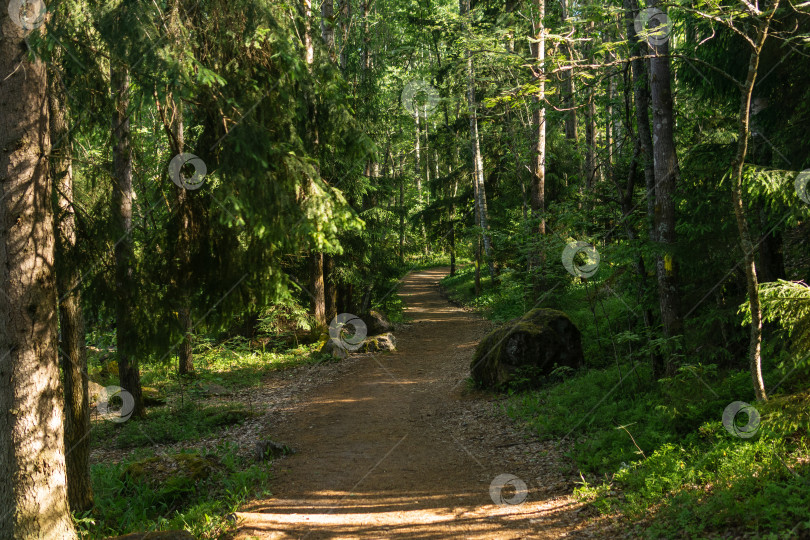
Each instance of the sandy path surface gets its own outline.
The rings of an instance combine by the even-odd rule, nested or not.
[[[284,421],[275,428],[274,438],[295,447],[298,453],[274,463],[273,497],[246,505],[236,516],[241,520],[236,538],[550,538],[592,536],[594,523],[585,526],[582,505],[569,497],[574,473],[557,443],[532,441],[494,409],[497,397],[465,391],[472,350],[491,325],[478,316],[448,303],[439,292],[438,282],[448,269],[434,269],[408,275],[399,291],[407,305],[409,323],[396,331],[398,351],[363,356],[337,378],[317,387],[284,414]],[[527,485],[522,504],[494,503],[491,491],[492,480],[503,474],[514,475]],[[505,500],[522,497],[509,485],[499,492]]]

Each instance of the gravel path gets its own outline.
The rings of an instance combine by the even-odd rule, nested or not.
[[[316,384],[297,385],[295,398],[266,415],[261,427],[275,439],[295,447],[299,453],[272,463],[275,475],[272,498],[249,503],[237,515],[241,523],[235,538],[548,538],[601,536],[599,529],[609,524],[586,518],[582,505],[570,497],[575,474],[557,442],[538,442],[528,439],[498,411],[491,395],[472,393],[465,386],[474,347],[491,325],[473,313],[450,305],[439,292],[438,282],[448,270],[434,269],[408,275],[400,288],[410,323],[397,330],[397,352],[353,357]],[[509,486],[491,493],[492,483],[500,475],[514,475],[527,486],[522,494]],[[492,497],[516,501],[525,497],[521,504],[495,503]]]

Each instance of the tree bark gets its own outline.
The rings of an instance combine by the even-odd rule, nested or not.
[[[369,28],[369,19],[371,4],[372,0],[366,0],[363,4],[363,46],[362,57],[363,77],[367,76],[367,73],[371,66],[370,44],[371,38]]]
[[[405,229],[405,218],[404,195],[404,168],[401,160],[400,160],[397,173],[399,186],[399,199],[398,203],[399,223],[399,254],[400,264],[404,264],[404,251]]]
[[[544,71],[545,53],[545,29],[543,20],[545,16],[545,0],[537,0],[538,17],[536,37],[536,41],[533,45],[536,69],[540,70],[537,93],[533,98],[535,103],[534,120],[536,132],[536,142],[533,169],[533,179],[531,191],[531,204],[533,217],[540,220],[537,231],[540,235],[545,234],[545,177],[546,155],[546,112],[544,104],[545,98],[545,75]]]
[[[325,315],[325,322],[329,323],[337,316],[337,292],[333,276],[335,266],[334,259],[331,255],[323,254],[323,277],[324,283]]]
[[[54,271],[54,234],[48,159],[50,148],[46,67],[39,59],[30,60],[25,31],[9,18],[9,4],[7,0],[0,3],[0,78],[3,96],[0,100],[0,479],[0,538],[18,540],[37,538],[60,540],[76,538],[68,506],[63,421],[62,396],[57,355],[57,301]]]
[[[650,127],[649,110],[649,91],[647,63],[643,58],[648,53],[646,43],[640,41],[635,30],[635,17],[638,12],[637,0],[624,0],[626,29],[633,59],[631,63],[633,84],[633,95],[635,106],[635,114],[637,129],[637,143],[640,149],[639,159],[643,168],[645,181],[648,233],[651,242],[656,242],[656,231],[654,219],[655,213],[655,194],[656,188],[653,152],[653,145]],[[665,375],[665,366],[663,358],[660,354],[653,354],[651,358],[653,377],[659,379]],[[650,329],[653,325],[654,318],[651,309],[644,309],[645,325]],[[642,287],[648,289],[646,271],[642,277]],[[643,257],[640,264],[643,268]]]
[[[111,64],[111,84],[114,107],[112,118],[113,162],[113,172],[114,182],[112,202],[114,219],[115,245],[116,341],[120,386],[132,395],[134,402],[133,416],[143,416],[145,412],[142,396],[137,354],[138,337],[132,314],[135,310],[133,265],[134,259],[132,213],[133,188],[132,181],[132,155],[130,139],[129,100],[129,76],[126,68]]]
[[[340,69],[345,72],[348,61],[348,49],[349,33],[351,14],[351,0],[339,0],[340,25],[341,31],[341,38],[339,60]]]
[[[575,88],[574,75],[573,70],[569,70],[563,76],[563,105],[567,109],[565,119],[565,132],[566,138],[570,141],[576,142],[578,137],[577,128],[577,118]],[[571,63],[573,56],[570,43],[566,42],[561,45],[561,47],[567,63]],[[561,13],[563,21],[567,21],[569,15],[568,10],[567,0],[561,0]]]
[[[478,219],[477,224],[481,227],[484,252],[486,257],[491,278],[495,279],[494,267],[491,254],[491,247],[488,229],[487,209],[482,157],[477,117],[477,104],[475,94],[475,78],[472,52],[469,48],[466,52],[467,60],[467,96],[469,112],[470,134],[473,160],[474,184],[476,188],[476,206],[478,213]],[[470,0],[460,0],[461,16],[467,15],[470,8]]]
[[[310,65],[314,62],[314,44],[312,38],[311,22],[312,14],[312,0],[302,0],[304,21],[304,32],[303,40],[304,38],[305,62]]]
[[[55,195],[56,283],[59,300],[59,322],[61,339],[59,345],[64,385],[65,407],[65,432],[64,436],[66,455],[67,488],[70,510],[76,512],[83,512],[92,508],[94,503],[90,474],[90,418],[85,333],[80,291],[81,275],[76,257],[76,227],[73,200],[72,149],[66,117],[65,94],[60,83],[53,72],[49,81],[50,91],[50,136],[54,144],[51,155],[51,177]]]
[[[323,253],[312,253],[310,256],[310,291],[312,295],[313,311],[316,324],[319,330],[325,329],[328,325],[326,318],[326,313],[323,264]]]
[[[334,18],[334,9],[333,0],[323,0],[321,7],[321,28],[322,38],[329,54],[332,59],[335,60],[335,33],[333,24]]]
[[[676,222],[674,199],[679,173],[674,138],[674,122],[669,53],[669,43],[651,44],[653,56],[650,61],[652,106],[653,110],[653,152],[656,186],[655,209],[655,219],[656,239],[663,253],[658,255],[656,264],[661,315],[665,337],[673,337],[682,333],[682,325],[678,279],[678,263],[675,259],[674,249],[677,239],[675,228]],[[666,373],[671,374],[674,368],[671,361],[667,360]]]
[[[194,373],[193,358],[193,347],[192,343],[193,325],[191,314],[191,294],[189,288],[192,276],[191,259],[191,248],[193,228],[193,214],[191,200],[192,194],[184,188],[177,185],[175,191],[177,198],[179,217],[179,234],[177,247],[178,253],[178,281],[179,293],[178,320],[183,337],[178,352],[178,374],[183,375],[190,375]],[[182,105],[178,100],[175,104],[175,121],[173,125],[174,138],[176,146],[175,156],[184,152],[184,126]]]
[[[586,155],[586,169],[585,186],[588,191],[591,191],[594,182],[600,175],[600,169],[596,155],[596,116],[593,86],[588,86],[586,93],[586,118],[585,133]]]

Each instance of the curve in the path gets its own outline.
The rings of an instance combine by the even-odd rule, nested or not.
[[[276,436],[300,450],[297,454],[273,464],[276,476],[271,499],[254,502],[238,514],[241,524],[236,538],[557,538],[571,531],[573,501],[531,485],[528,497],[522,505],[495,505],[490,495],[490,484],[497,475],[526,468],[526,462],[492,456],[491,448],[483,448],[474,431],[460,434],[457,428],[470,423],[467,406],[473,402],[463,391],[473,349],[490,324],[468,311],[451,306],[439,293],[437,281],[447,273],[447,269],[431,269],[406,276],[399,293],[407,305],[406,314],[411,323],[397,332],[397,352],[364,356],[343,377],[317,388],[292,414]]]

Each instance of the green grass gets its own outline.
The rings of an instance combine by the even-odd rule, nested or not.
[[[73,516],[85,537],[95,539],[136,531],[184,529],[201,538],[222,538],[234,527],[224,518],[246,500],[268,494],[270,475],[267,464],[250,463],[237,457],[236,448],[228,444],[221,445],[208,454],[220,464],[209,478],[198,480],[180,477],[158,487],[134,480],[122,473],[133,462],[156,455],[154,445],[186,442],[190,444],[239,423],[257,413],[250,402],[250,389],[259,387],[268,373],[330,360],[318,353],[319,343],[303,345],[284,351],[269,351],[240,337],[218,344],[200,340],[195,349],[195,376],[179,379],[170,364],[142,364],[142,383],[155,388],[168,400],[166,405],[148,408],[146,417],[117,423],[100,419],[95,421],[91,433],[91,448],[128,448],[128,455],[122,463],[102,463],[92,466],[91,473],[96,505],[92,513]],[[100,378],[99,354],[90,357],[91,378],[103,385],[118,384],[115,374]],[[247,396],[247,403],[232,401],[237,396],[208,397],[204,389],[211,384],[220,385],[232,394],[241,391],[240,400]]]
[[[233,524],[224,517],[237,510],[240,505],[251,498],[269,496],[269,483],[271,478],[267,464],[250,463],[239,458],[233,445],[221,445],[212,452],[200,454],[218,464],[207,478],[194,479],[179,473],[157,487],[123,473],[135,458],[118,464],[100,464],[92,467],[91,475],[96,505],[91,513],[75,517],[83,538],[95,539],[137,531],[185,529],[199,538],[222,538],[234,530]]]
[[[515,278],[512,271],[503,271],[499,277],[500,282],[497,288],[493,288],[491,279],[487,274],[486,269],[482,269],[481,280],[482,295],[475,297],[475,268],[470,264],[457,270],[456,275],[445,277],[441,282],[441,286],[452,300],[474,307],[488,318],[501,322],[520,316],[531,307],[524,297],[522,283]]]
[[[91,437],[92,448],[103,447],[129,448],[196,440],[228,426],[239,424],[255,413],[241,404],[229,404],[206,406],[190,401],[181,405],[164,407],[148,410],[146,418],[117,423],[101,420],[95,423]]]
[[[756,436],[747,440],[730,434],[722,424],[723,410],[733,401],[755,402],[748,371],[701,363],[684,352],[680,340],[647,339],[640,330],[626,328],[627,298],[620,298],[600,286],[606,278],[601,274],[589,284],[572,281],[562,286],[541,305],[565,311],[582,332],[586,369],[559,377],[551,377],[538,391],[512,391],[500,405],[504,413],[539,439],[567,438],[571,444],[568,454],[583,480],[574,494],[604,513],[621,513],[636,535],[654,538],[713,538],[728,532],[762,538],[797,538],[810,536],[810,395],[797,372],[791,376],[791,386],[765,404],[756,404],[762,418]],[[442,282],[450,297],[479,309],[486,316],[498,322],[512,319],[534,306],[525,303],[526,290],[516,273],[505,271],[497,288],[484,277],[482,296],[475,298],[472,268],[468,268]],[[649,358],[653,351],[667,351],[676,357],[679,369],[673,377],[653,381]],[[779,353],[766,348],[766,381],[779,381],[788,370]]]

